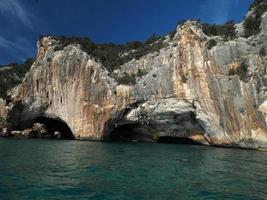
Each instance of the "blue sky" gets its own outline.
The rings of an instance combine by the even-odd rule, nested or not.
[[[12,62],[23,62],[26,58],[35,56],[36,52],[36,43],[39,35],[45,34],[73,36],[86,36],[99,43],[109,42],[122,43],[133,40],[139,40],[143,41],[149,37],[153,32],[159,35],[165,34],[175,28],[177,21],[190,18],[200,19],[202,21],[212,23],[223,23],[228,20],[232,19],[236,21],[242,20],[248,9],[248,7],[252,0],[0,0],[0,64],[4,64]]]

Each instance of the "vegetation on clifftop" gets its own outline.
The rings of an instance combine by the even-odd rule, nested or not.
[[[260,27],[262,15],[267,11],[267,0],[255,0],[250,6],[249,11],[250,11],[254,12],[246,18],[244,22],[245,33],[245,37],[249,37],[253,35],[258,34],[260,31]]]
[[[236,36],[235,28],[234,25],[235,25],[233,20],[228,21],[225,23],[221,25],[219,24],[210,24],[201,22],[199,19],[189,19],[192,21],[196,21],[200,24],[201,24],[202,29],[205,34],[209,36],[221,36],[228,37],[232,38]],[[174,30],[169,33],[171,39],[171,41],[174,36],[176,32],[176,30]],[[186,21],[187,20],[182,20],[177,23],[177,27],[179,25],[183,25]]]
[[[92,41],[92,40],[86,37],[85,38],[73,37],[57,36],[53,36],[53,38],[59,41],[59,45],[57,46],[56,50],[61,50],[65,47],[71,44],[78,44],[81,46],[82,50],[89,54],[93,56],[99,61],[110,71],[117,69],[121,65],[128,62],[133,59],[138,59],[147,54],[153,52],[158,51],[164,47],[163,37],[159,37],[154,34],[152,34],[145,42],[141,42],[135,41],[124,44],[113,44],[115,43],[97,44]],[[40,36],[41,40],[44,36]]]
[[[145,42],[134,41],[123,44],[116,44],[112,43],[98,44],[94,43],[91,39],[87,38],[58,36],[52,36],[60,42],[55,50],[60,50],[71,44],[79,44],[83,50],[94,57],[99,61],[111,72],[116,69],[121,65],[128,62],[133,59],[139,59],[146,54],[157,51],[166,46],[164,42],[166,36],[157,36],[156,34],[152,34]],[[8,90],[20,83],[25,74],[30,68],[34,60],[29,58],[25,63],[21,64],[14,63],[7,65],[5,65],[10,68],[7,68],[0,70],[0,97],[5,98]],[[245,38],[260,33],[260,26],[263,13],[267,11],[267,0],[254,0],[249,9],[252,13],[244,20]],[[203,31],[207,36],[221,36],[227,39],[233,39],[236,35],[234,23],[233,21],[229,21],[222,25],[216,24],[200,23]],[[218,44],[215,39],[210,39],[207,44],[207,48],[210,49]],[[168,34],[172,41],[176,33],[176,29]],[[121,82],[134,82],[132,77],[127,77]],[[259,53],[262,56],[266,56],[266,52],[263,46]],[[184,19],[176,24],[182,25],[186,21]],[[42,35],[40,39],[42,39]]]
[[[212,24],[202,23],[202,29],[204,33],[208,36],[222,36],[231,39],[235,37],[236,35],[234,24],[234,21],[227,21],[227,22],[221,25],[219,24]]]
[[[128,62],[133,59],[138,59],[147,54],[153,52],[158,51],[165,46],[163,40],[166,38],[163,36],[160,37],[153,34],[144,42],[137,41],[129,42],[125,44],[116,44],[112,43],[98,44],[95,43],[90,39],[86,37],[83,38],[77,37],[53,36],[53,38],[59,41],[59,44],[56,50],[61,50],[65,47],[71,44],[79,44],[83,50],[94,57],[104,65],[110,72],[117,68],[121,65]],[[249,8],[254,14],[246,18],[244,22],[245,32],[245,36],[248,37],[258,33],[260,29],[261,17],[264,12],[267,11],[267,0],[255,0]],[[236,37],[236,34],[234,21],[228,21],[223,24],[215,24],[201,23],[202,29],[204,33],[208,36],[221,36],[227,39],[232,39]],[[216,45],[214,39],[207,44],[209,49]],[[168,34],[171,40],[174,38],[176,31],[175,29]],[[186,20],[181,20],[177,24],[182,25]],[[43,35],[39,38],[42,39]]]
[[[258,34],[260,31],[261,20],[262,16],[267,10],[267,0],[254,0],[254,1],[250,6],[248,11],[252,11],[252,14],[245,18],[244,22],[245,36],[246,37],[250,37],[250,36]],[[234,21],[229,21],[224,24],[221,25],[215,24],[202,23],[202,28],[204,33],[209,36],[222,36],[231,39],[235,37],[236,36],[235,27]]]
[[[22,80],[25,75],[30,69],[34,61],[34,59],[27,59],[24,63],[20,64],[16,63],[11,63],[7,65],[3,66],[0,66],[0,98],[6,99],[7,95],[7,92],[12,88],[21,83]]]

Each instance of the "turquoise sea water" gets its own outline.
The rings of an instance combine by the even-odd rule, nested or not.
[[[238,200],[259,199],[267,199],[267,152],[262,152],[234,149],[229,149],[209,147],[171,144],[125,143],[106,143],[83,141],[24,140],[23,140],[0,139],[0,199],[4,200],[45,199],[43,200],[66,199],[179,199],[234,199]]]

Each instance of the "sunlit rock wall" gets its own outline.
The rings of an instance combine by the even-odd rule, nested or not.
[[[30,71],[26,76],[22,84],[12,90],[11,95],[12,101],[9,105],[9,121],[15,126],[25,125],[38,116],[44,116],[62,120],[68,124],[76,138],[99,140],[107,138],[109,133],[109,121],[120,121],[138,123],[147,127],[151,134],[151,138],[167,136],[174,137],[188,137],[205,144],[227,145],[257,148],[258,147],[267,146],[266,107],[267,92],[266,58],[258,53],[263,46],[267,49],[266,30],[267,18],[264,14],[262,22],[262,30],[260,34],[247,39],[240,37],[230,41],[225,41],[219,38],[217,45],[209,50],[206,45],[210,38],[203,33],[200,26],[197,22],[188,22],[177,28],[177,33],[173,40],[165,38],[166,47],[157,52],[150,53],[138,60],[132,60],[113,72],[108,72],[104,66],[89,55],[82,51],[78,45],[70,45],[59,51],[56,50],[57,41],[48,36],[38,42],[38,53],[37,58]],[[135,79],[134,83],[126,85],[119,84],[118,79],[128,76]],[[12,113],[16,113],[15,117],[12,117]]]

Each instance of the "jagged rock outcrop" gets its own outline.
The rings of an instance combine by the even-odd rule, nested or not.
[[[173,40],[166,36],[165,42],[166,46],[159,51],[148,54],[137,60],[133,60],[122,65],[112,72],[108,72],[106,68],[94,58],[86,53],[77,45],[70,45],[61,50],[57,50],[58,41],[50,37],[46,37],[39,41],[37,58],[22,83],[10,92],[10,103],[6,106],[0,100],[0,113],[10,126],[23,130],[38,117],[45,117],[65,122],[70,128],[76,139],[82,139],[102,140],[117,133],[121,138],[125,135],[131,139],[150,141],[157,141],[160,137],[187,138],[205,144],[254,148],[267,147],[267,92],[266,56],[259,53],[262,48],[267,49],[267,14],[263,14],[262,18],[261,31],[258,35],[248,38],[240,37],[226,42],[220,37],[213,37],[218,44],[210,49],[207,48],[208,41],[212,38],[205,35],[197,22],[189,21],[177,28],[177,32]],[[127,84],[120,84],[119,79],[133,79]]]

